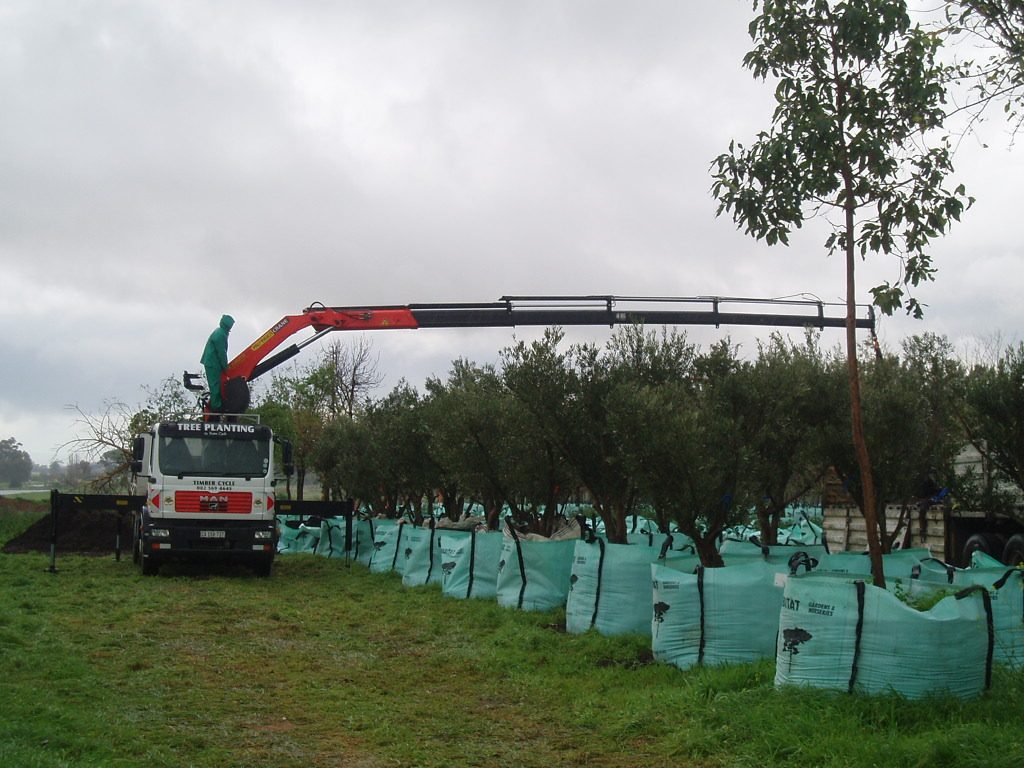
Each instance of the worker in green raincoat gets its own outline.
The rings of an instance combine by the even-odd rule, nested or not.
[[[211,334],[207,342],[200,362],[204,366],[210,393],[210,409],[214,412],[221,412],[223,408],[221,389],[221,375],[228,365],[227,349],[229,332],[234,324],[234,320],[230,315],[224,314],[221,319],[218,327]]]

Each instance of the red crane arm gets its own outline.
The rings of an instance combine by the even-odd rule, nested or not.
[[[222,376],[222,381],[238,377],[248,381],[295,355],[305,346],[328,332],[338,330],[416,329],[419,325],[408,307],[391,307],[360,309],[330,308],[316,305],[306,308],[300,315],[286,315],[231,361]],[[269,359],[269,355],[291,336],[309,327],[316,331],[315,335],[298,344],[294,344]]]

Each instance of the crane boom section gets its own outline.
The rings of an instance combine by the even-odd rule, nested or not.
[[[251,381],[298,354],[303,347],[332,331],[357,331],[429,328],[481,328],[531,326],[612,326],[626,324],[667,325],[747,325],[767,327],[794,327],[841,328],[846,326],[845,306],[817,301],[710,297],[647,298],[604,296],[504,296],[499,302],[418,304],[371,307],[328,307],[318,304],[307,307],[301,314],[285,316],[230,362],[223,380],[235,378]],[[874,309],[868,305],[864,316],[853,319],[857,328],[874,330]],[[275,352],[288,338],[310,327],[315,335]],[[770,306],[777,311],[759,311],[761,306]],[[843,308],[843,314],[826,311]],[[722,304],[737,308],[723,311]]]

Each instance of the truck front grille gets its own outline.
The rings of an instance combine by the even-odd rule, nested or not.
[[[249,492],[234,491],[224,492],[189,491],[176,491],[175,497],[174,511],[181,513],[208,513],[251,514],[253,494]]]

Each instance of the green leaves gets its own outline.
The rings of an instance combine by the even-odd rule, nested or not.
[[[834,3],[819,0],[767,0],[753,4],[762,11],[748,27],[755,46],[742,61],[757,78],[777,77],[774,94],[777,104],[770,130],[762,132],[750,148],[735,142],[711,163],[712,193],[718,203],[717,214],[729,213],[740,230],[771,245],[789,243],[789,236],[810,215],[831,217],[836,230],[824,244],[831,250],[897,255],[904,265],[902,280],[877,286],[870,293],[886,315],[901,307],[918,317],[923,309],[908,290],[935,276],[927,249],[972,202],[961,184],[949,193],[943,185],[952,168],[947,141],[930,148],[922,144],[926,132],[941,127],[946,106],[945,83],[953,70],[938,60],[941,38],[912,25],[904,0],[864,0]],[[863,216],[865,210],[876,210],[876,217]]]

